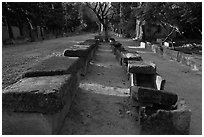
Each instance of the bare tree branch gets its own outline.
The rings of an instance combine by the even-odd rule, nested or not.
[[[96,10],[96,9],[92,7],[89,3],[86,3],[87,7],[91,9],[95,14],[101,23],[104,24],[104,20]],[[99,4],[100,4],[100,3],[99,2]],[[97,3],[97,5],[98,5],[98,4]]]
[[[105,13],[104,16],[108,16],[107,15],[109,12],[111,8],[110,6]]]
[[[102,15],[104,15],[106,9],[108,4],[107,3],[103,3],[103,6]]]
[[[96,4],[94,8],[96,11],[98,4],[98,2],[96,2]]]

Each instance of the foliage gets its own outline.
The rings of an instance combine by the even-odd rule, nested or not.
[[[50,31],[54,33],[56,32],[60,33],[69,31],[74,31],[75,28],[80,25],[79,6],[80,5],[76,3],[72,3],[52,2],[3,2],[2,5],[2,11],[3,23],[8,26],[17,26],[21,29],[20,25],[27,24],[30,26],[30,29],[33,29],[40,25],[41,28],[45,28]]]
[[[133,37],[135,34],[135,25],[136,27],[135,21],[136,19],[133,13],[134,9],[134,7],[136,7],[140,4],[137,2],[115,2],[111,3],[112,7],[113,7],[114,15],[111,21],[111,22],[115,28],[117,28],[118,33],[122,33],[126,36],[129,37]]]
[[[139,7],[135,9],[135,16],[140,19],[146,21],[150,23],[159,24],[163,26],[168,25],[169,25],[174,29],[180,34],[187,37],[197,36],[201,37],[202,23],[202,3],[200,2],[150,2],[146,3],[142,3]],[[189,34],[194,34],[192,35]]]
[[[90,8],[89,8],[84,4],[82,2],[81,7],[81,25],[83,25],[83,30],[86,31],[97,31],[98,29],[98,25],[100,21],[99,21],[97,17]]]

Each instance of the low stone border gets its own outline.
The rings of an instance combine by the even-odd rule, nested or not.
[[[97,49],[99,42],[98,40],[93,39],[89,39],[81,43],[78,44],[80,45],[73,45],[73,46],[69,48],[64,50],[64,56],[71,57],[80,57],[81,61],[82,59],[83,65],[82,63],[83,68],[81,74],[81,75],[85,76],[86,75],[90,60],[94,57],[95,52]],[[83,44],[88,44],[86,45]]]
[[[193,70],[202,71],[202,62],[200,62],[196,61],[195,57],[193,55],[189,55],[182,52],[172,50],[167,48],[168,47],[162,46],[157,45],[159,44],[154,44],[146,43],[146,45],[147,49],[151,49],[153,52],[163,56],[171,59],[181,63],[185,65],[190,67]]]

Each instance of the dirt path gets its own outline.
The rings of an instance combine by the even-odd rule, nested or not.
[[[128,96],[129,92],[129,82],[125,73],[123,69],[115,58],[115,55],[111,51],[109,44],[101,44],[96,54],[95,58],[89,67],[89,71],[85,78],[81,82],[79,91],[72,105],[71,110],[66,119],[64,126],[59,134],[69,134],[94,135],[105,135],[110,134],[114,135],[118,134],[119,135],[139,134],[139,126],[137,121],[138,119],[137,113],[135,113],[136,108],[132,105]]]

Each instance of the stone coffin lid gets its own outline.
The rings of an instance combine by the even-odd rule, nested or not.
[[[73,82],[76,82],[76,78],[74,76],[70,75],[64,75],[60,76],[51,76],[41,77],[25,78],[12,85],[9,86],[3,90],[2,99],[2,106],[4,111],[23,112],[29,112],[50,113],[55,113],[61,110],[65,104],[65,101],[70,98],[65,98],[65,96],[71,96],[70,91],[73,86]]]
[[[137,61],[128,61],[128,69],[130,73],[139,74],[156,74],[156,66],[155,64],[151,62]]]
[[[142,61],[142,57],[137,53],[123,52],[122,53],[121,52],[124,63],[128,63],[129,60]]]
[[[178,98],[177,94],[170,92],[169,92],[162,90],[158,90],[150,88],[142,87],[138,87],[138,101],[142,103],[146,103],[157,104],[167,106],[171,106],[176,104],[178,99]]]
[[[64,56],[73,57],[87,57],[89,53],[91,50],[91,45],[73,45],[73,46],[69,48],[64,50],[64,55],[63,53]]]
[[[30,77],[47,76],[60,75],[67,74],[71,74],[76,73],[82,68],[83,60],[78,57],[71,57],[57,56],[53,56],[38,63],[32,66],[24,73],[23,73],[22,77]]]

